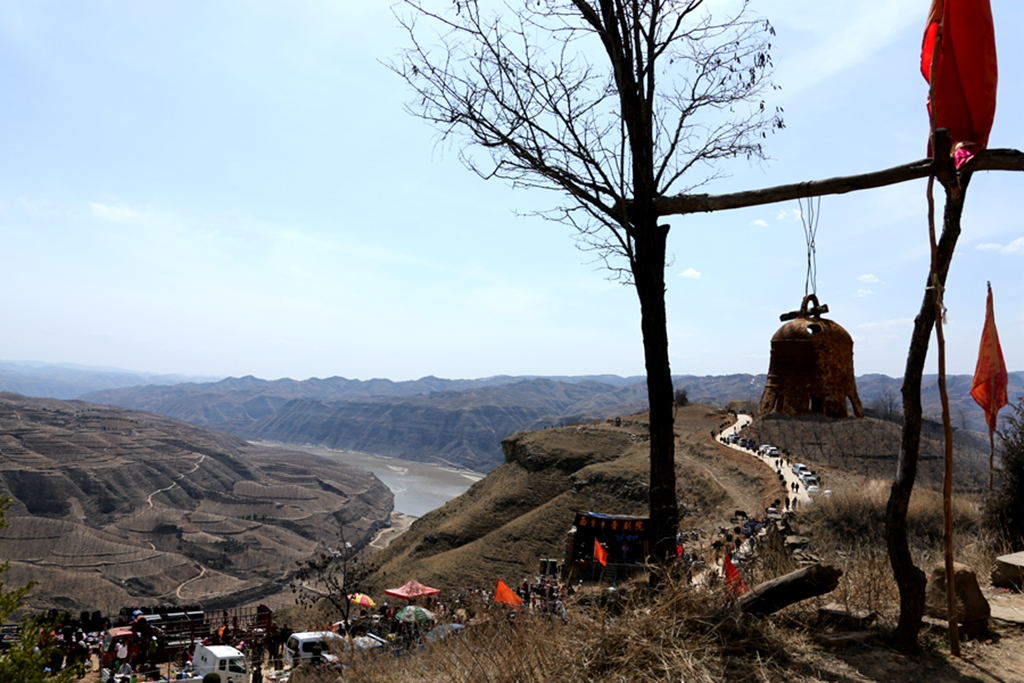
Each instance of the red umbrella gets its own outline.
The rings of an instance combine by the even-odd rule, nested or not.
[[[406,600],[411,600],[420,597],[435,595],[441,592],[440,589],[427,586],[420,583],[414,580],[411,580],[399,588],[386,589],[384,594]]]

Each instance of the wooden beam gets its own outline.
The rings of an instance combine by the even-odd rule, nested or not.
[[[780,202],[794,199],[833,194],[840,194],[890,185],[925,177],[935,174],[935,165],[932,159],[926,158],[918,161],[878,171],[855,175],[808,181],[753,190],[718,195],[702,194],[688,194],[662,197],[655,200],[656,209],[660,215],[684,214],[719,211]],[[1024,171],[1024,153],[1015,149],[992,149],[982,151],[963,168],[963,172],[994,170]]]
[[[741,611],[760,616],[771,614],[793,603],[830,592],[837,587],[839,579],[843,573],[840,569],[819,563],[805,567],[760,584],[739,598],[737,603]]]

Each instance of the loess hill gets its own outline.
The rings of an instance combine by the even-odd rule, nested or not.
[[[615,420],[519,433],[502,441],[506,461],[460,496],[420,518],[386,548],[367,557],[365,565],[370,571],[367,587],[377,589],[399,585],[412,578],[447,589],[493,587],[495,580],[516,581],[535,572],[537,558],[562,558],[574,512],[588,510],[609,513],[647,515],[649,464],[646,414]],[[766,468],[750,468],[749,457],[713,443],[709,433],[729,418],[725,411],[700,405],[676,409],[678,489],[683,528],[726,522],[736,508],[754,509],[775,492],[776,480]]]
[[[463,494],[419,519],[388,547],[365,558],[370,590],[399,585],[412,578],[447,589],[493,587],[495,580],[517,581],[536,572],[538,558],[564,559],[568,532],[575,512],[588,510],[616,514],[647,515],[649,463],[646,415],[640,414],[628,418],[520,433],[503,440],[505,462]],[[785,493],[771,469],[756,464],[750,456],[711,441],[710,432],[734,420],[726,410],[694,405],[676,409],[677,488],[683,529],[700,528],[710,531],[728,525],[734,509],[757,511]],[[862,487],[866,482],[890,480],[895,472],[901,426],[881,419],[781,418],[772,416],[756,419],[743,435],[786,448],[822,475],[824,485],[840,491]],[[987,476],[987,452],[974,432],[961,432],[957,447],[958,487],[976,490]],[[923,436],[919,488],[938,488],[943,474],[936,425],[927,423]]]
[[[759,443],[768,443],[795,454],[825,478],[822,483],[828,488],[833,475],[856,475],[868,479],[890,480],[894,475],[896,458],[901,446],[902,423],[868,416],[862,419],[835,420],[814,416],[790,417],[773,414],[757,419],[743,434]],[[980,491],[987,487],[989,447],[987,437],[975,431],[959,429],[954,431],[954,449],[955,487],[963,491]],[[941,487],[944,475],[944,449],[941,424],[926,420],[922,425],[917,481],[922,486]]]
[[[347,540],[361,547],[389,520],[393,495],[376,477],[333,460],[293,451],[254,446],[232,435],[207,430],[159,416],[81,402],[0,394],[0,492],[12,499],[7,527],[0,530],[0,557],[11,562],[5,580],[16,585],[33,579],[40,583],[30,598],[30,607],[115,610],[124,605],[160,603],[234,605],[282,591],[298,561],[311,553],[327,532],[344,523]]]

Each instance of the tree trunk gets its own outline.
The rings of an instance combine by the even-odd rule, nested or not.
[[[935,322],[935,294],[929,273],[920,310],[915,320],[906,364],[902,389],[904,422],[896,476],[892,484],[886,511],[886,537],[890,561],[900,594],[900,613],[895,635],[895,647],[905,651],[917,650],[917,638],[924,610],[926,580],[924,572],[914,565],[907,537],[907,513],[916,475],[919,452],[922,417],[921,390],[922,377],[931,335]],[[944,287],[960,229],[960,223],[969,176],[965,174],[959,178],[941,178],[946,197],[941,235],[937,247],[935,265],[939,286]]]
[[[814,564],[775,578],[758,585],[739,599],[737,603],[740,610],[747,613],[760,616],[771,614],[791,604],[813,597],[825,594],[835,589],[843,572],[839,569],[828,565]]]
[[[672,378],[669,361],[664,277],[666,244],[669,227],[653,223],[646,229],[639,227],[635,244],[636,252],[633,269],[634,282],[641,309],[641,325],[646,369],[650,422],[650,482],[649,491],[650,513],[654,557],[658,562],[675,557],[675,541],[678,525],[678,506],[676,494],[675,452]]]

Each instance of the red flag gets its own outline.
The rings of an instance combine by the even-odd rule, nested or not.
[[[749,590],[739,571],[732,562],[730,554],[726,553],[724,560],[725,586],[735,595],[741,595],[745,593]]]
[[[990,433],[995,431],[998,411],[1008,403],[1007,389],[1008,385],[1008,374],[1001,348],[994,317],[992,289],[989,283],[987,297],[986,314],[972,386],[971,395],[978,404],[985,412]]]
[[[968,143],[973,153],[986,148],[994,117],[998,73],[993,21],[989,0],[933,0],[924,36],[921,55],[921,72],[931,87],[928,106],[934,128],[949,128],[952,143]]]
[[[494,602],[506,604],[512,607],[517,607],[523,604],[522,598],[518,595],[500,579],[497,582],[494,598]]]
[[[594,558],[603,566],[607,566],[607,552],[603,546],[595,538],[594,545]]]

